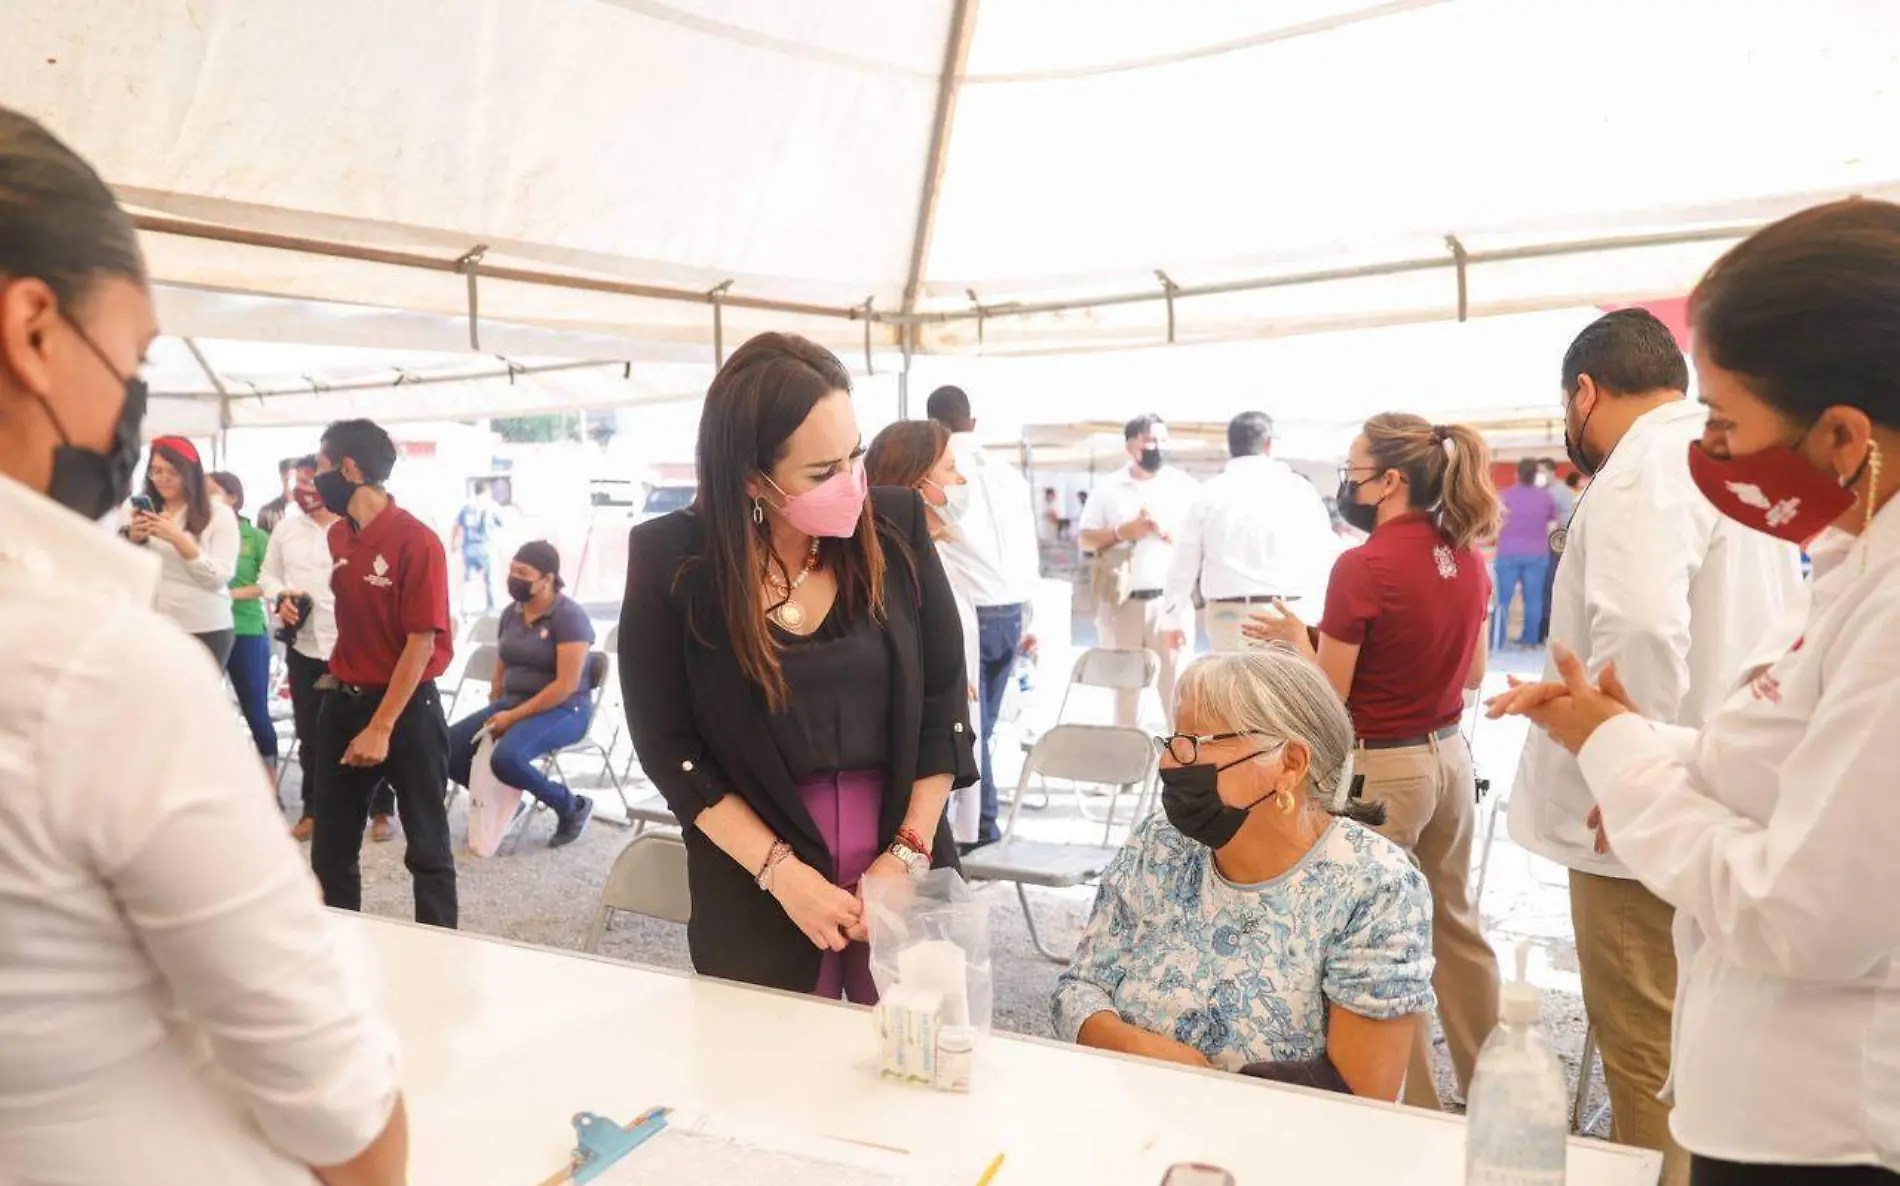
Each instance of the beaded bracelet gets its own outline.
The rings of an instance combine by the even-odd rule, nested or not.
[[[770,892],[772,884],[772,874],[776,865],[792,854],[791,846],[783,840],[776,840],[769,850],[755,878],[755,883],[761,891]]]

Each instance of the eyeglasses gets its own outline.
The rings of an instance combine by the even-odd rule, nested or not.
[[[1356,486],[1363,483],[1353,478],[1353,474],[1362,473],[1377,475],[1377,466],[1354,466],[1347,463],[1339,467],[1337,473],[1338,478],[1341,483],[1351,482]]]
[[[1201,735],[1183,733],[1153,737],[1158,752],[1167,754],[1181,765],[1192,765],[1198,761],[1200,746],[1205,743],[1215,743],[1249,737],[1263,737],[1267,735],[1253,731],[1241,731]]]

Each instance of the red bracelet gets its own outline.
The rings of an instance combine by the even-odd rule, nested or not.
[[[931,856],[931,848],[919,837],[917,833],[907,827],[900,827],[897,831],[894,838],[896,842],[910,848],[923,856],[927,857]]]

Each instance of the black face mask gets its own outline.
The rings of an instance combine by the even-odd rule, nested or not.
[[[1564,443],[1567,457],[1572,465],[1586,476],[1593,477],[1601,467],[1603,458],[1589,458],[1586,451],[1587,447],[1584,441],[1584,433],[1591,417],[1594,413],[1594,406],[1590,413],[1586,414],[1583,423],[1573,436],[1569,428],[1569,418],[1567,413],[1566,419]]]
[[[1243,808],[1225,803],[1218,794],[1218,774],[1223,771],[1273,751],[1260,750],[1218,766],[1205,763],[1161,769],[1162,805],[1169,823],[1185,836],[1215,850],[1225,847],[1243,826],[1251,810],[1272,796],[1272,791]]]
[[[60,437],[61,444],[55,449],[48,497],[90,520],[99,520],[129,496],[140,451],[140,431],[147,409],[149,392],[146,382],[138,376],[122,378],[108,358],[83,330],[72,324],[72,328],[105,368],[124,384],[124,400],[114,431],[112,452],[102,453],[72,444],[61,420],[43,397],[38,402]]]
[[[1161,449],[1157,446],[1150,446],[1142,452],[1137,462],[1138,466],[1145,471],[1151,474],[1157,473],[1162,467],[1164,463],[1164,457]]]
[[[519,604],[525,604],[533,598],[533,582],[515,577],[509,577],[506,582],[507,591],[512,600]]]
[[[346,478],[339,468],[315,474],[313,485],[325,508],[333,514],[340,516],[347,515],[350,501],[357,487]]]
[[[1379,504],[1362,504],[1357,501],[1357,493],[1363,482],[1357,483],[1343,477],[1336,492],[1336,502],[1340,515],[1349,525],[1369,535],[1376,527]]]

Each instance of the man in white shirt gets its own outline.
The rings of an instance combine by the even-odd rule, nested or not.
[[[320,770],[313,750],[322,695],[316,684],[328,671],[328,662],[337,638],[331,577],[333,562],[328,540],[329,528],[340,518],[326,509],[314,486],[318,460],[313,455],[292,460],[291,500],[294,510],[283,515],[271,536],[259,574],[259,585],[273,616],[282,628],[295,630],[294,642],[286,650],[286,663],[301,770],[302,814],[291,835],[299,841],[308,840],[314,830],[316,802],[320,793]],[[377,790],[370,827],[371,840],[386,841],[393,837],[394,793],[386,782]],[[300,617],[300,599],[308,597],[311,611],[307,620]]]
[[[342,957],[308,871],[282,829],[250,741],[235,723],[219,672],[202,647],[152,609],[160,560],[97,529],[96,523],[128,495],[148,393],[137,373],[157,330],[136,232],[100,177],[36,123],[0,107],[0,647],[8,677],[0,682],[0,1073],[0,1179],[17,1186],[358,1183],[393,1186],[405,1179],[406,1138],[393,1039],[369,1006],[370,988]]]
[[[1572,649],[1595,675],[1611,662],[1644,717],[1697,729],[1734,689],[1765,635],[1800,596],[1798,549],[1721,516],[1693,484],[1688,467],[1688,446],[1703,435],[1706,415],[1686,399],[1687,365],[1668,327],[1646,311],[1628,308],[1599,318],[1572,343],[1563,364],[1566,443],[1573,465],[1593,477],[1586,496],[1579,498],[1561,546],[1549,640]],[[1589,821],[1594,799],[1575,758],[1540,730],[1530,733],[1510,801],[1510,833],[1520,846],[1569,868],[1573,918],[1586,1008],[1602,1054],[1616,1140],[1665,1152],[1664,1186],[1688,1182],[1687,1158],[1668,1133],[1669,1107],[1656,1098],[1668,1075],[1676,969],[1671,907],[1643,886],[1603,844]]]
[[[951,446],[968,492],[962,511],[953,520],[954,531],[939,542],[938,549],[948,575],[975,607],[979,634],[978,651],[980,670],[968,674],[978,690],[981,713],[980,735],[981,805],[976,845],[999,840],[997,793],[993,777],[993,732],[1018,655],[1034,652],[1035,638],[1027,632],[1041,568],[1030,485],[1018,470],[986,453],[977,442],[969,396],[959,388],[945,385],[929,395],[926,415],[951,431]]]
[[[1277,598],[1323,604],[1328,573],[1340,550],[1321,496],[1311,482],[1271,456],[1273,421],[1265,412],[1249,411],[1232,418],[1227,431],[1231,459],[1222,473],[1201,486],[1177,539],[1164,599],[1168,646],[1183,647],[1197,580],[1205,603],[1208,641],[1214,651],[1239,651],[1247,646],[1240,627],[1254,607],[1269,605]]]
[[[1119,606],[1103,604],[1098,611],[1098,632],[1101,646],[1120,649],[1150,649],[1159,658],[1159,689],[1164,715],[1172,713],[1177,666],[1183,645],[1170,642],[1163,615],[1165,593],[1174,554],[1174,536],[1186,522],[1199,486],[1191,477],[1164,464],[1169,429],[1160,416],[1149,414],[1130,419],[1123,432],[1131,465],[1100,481],[1090,495],[1080,522],[1079,542],[1083,552],[1097,554],[1121,544],[1133,544],[1128,561],[1130,598]],[[1137,725],[1140,697],[1136,692],[1117,692],[1116,723],[1126,726]]]

